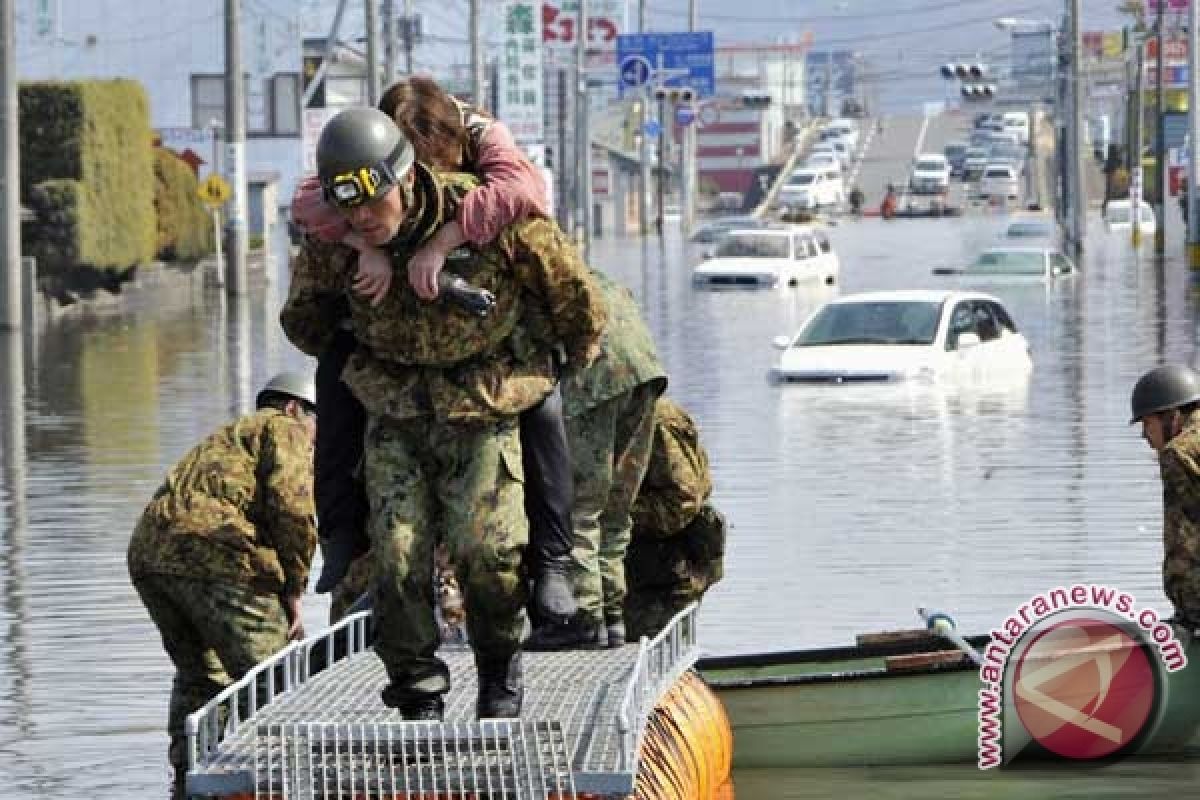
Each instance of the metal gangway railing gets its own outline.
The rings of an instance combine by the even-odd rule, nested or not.
[[[472,651],[465,647],[443,647],[439,654],[452,670],[445,723],[405,721],[377,697],[388,678],[370,648],[371,612],[354,614],[309,639],[294,643],[262,663],[187,719],[189,761],[188,792],[202,796],[347,800],[408,797],[567,798],[578,792],[625,795],[632,791],[642,739],[655,703],[698,656],[695,604],[679,613],[659,635],[619,649],[524,654],[526,697],[521,719],[474,720],[475,681]]]

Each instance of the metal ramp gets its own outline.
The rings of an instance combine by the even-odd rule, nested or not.
[[[363,798],[569,798],[580,792],[625,796],[632,791],[643,730],[657,700],[697,657],[695,605],[678,614],[658,637],[614,650],[524,653],[525,703],[520,720],[474,720],[476,681],[472,652],[466,647],[443,647],[439,654],[450,666],[452,683],[443,723],[403,721],[397,712],[382,705],[378,694],[388,680],[381,663],[368,646],[369,612],[354,615],[304,642],[294,643],[231,686],[187,720],[189,750],[188,792],[200,796],[356,800]]]

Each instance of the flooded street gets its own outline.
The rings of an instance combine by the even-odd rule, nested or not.
[[[1037,592],[1079,580],[1111,584],[1162,610],[1160,496],[1153,454],[1128,423],[1130,388],[1144,370],[1161,361],[1193,361],[1196,331],[1180,244],[1171,236],[1166,266],[1133,258],[1128,242],[1095,226],[1082,274],[1053,286],[987,287],[1003,300],[1033,348],[1034,371],[1027,381],[1001,386],[776,386],[766,376],[777,357],[771,338],[794,331],[820,303],[840,293],[871,289],[951,286],[955,279],[932,276],[931,267],[960,265],[996,240],[1003,219],[975,216],[957,219],[843,223],[830,231],[843,266],[840,286],[741,292],[696,291],[689,277],[700,248],[631,241],[596,241],[592,262],[627,284],[639,299],[672,379],[668,392],[697,418],[714,469],[715,501],[732,523],[724,578],[702,608],[701,641],[712,654],[851,643],[856,633],[916,626],[918,605],[942,608],[968,632],[984,632]],[[198,306],[186,292],[88,322],[51,324],[35,338],[4,337],[0,386],[0,797],[151,797],[165,794],[164,721],[171,667],[126,575],[125,548],[135,519],[171,463],[217,424],[250,408],[255,390],[274,371],[306,362],[284,339],[276,320],[287,282],[281,257],[269,286],[239,304],[210,289]],[[981,780],[973,769],[740,775],[742,797],[908,796],[897,782],[920,780],[919,796],[1003,796],[1070,796],[1079,786],[1057,782],[1044,791],[1015,778]],[[1184,765],[1121,766],[1140,796],[1194,784],[1196,770]],[[305,605],[309,631],[321,627],[328,601],[310,594]],[[1086,782],[1079,796],[1099,796],[1100,779]]]

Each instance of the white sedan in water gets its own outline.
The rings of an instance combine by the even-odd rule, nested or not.
[[[1029,345],[998,298],[982,293],[953,291],[909,290],[865,293],[845,296],[828,302],[807,321],[796,335],[776,337],[774,344],[783,351],[772,378],[787,382],[841,384],[912,380],[935,381],[959,379],[973,381],[1027,374],[1033,368]]]
[[[795,287],[803,283],[835,284],[840,270],[840,262],[823,228],[806,225],[793,225],[774,228],[730,231],[718,244],[715,250],[705,255],[705,260],[693,269],[693,282],[696,287],[719,288],[773,288],[779,286]]]

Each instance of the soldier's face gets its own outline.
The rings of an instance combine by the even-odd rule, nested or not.
[[[1167,413],[1146,415],[1142,420],[1142,436],[1156,453],[1160,453],[1178,431],[1177,428],[1178,412],[1172,411]]]
[[[353,229],[360,234],[370,246],[380,246],[394,238],[408,210],[405,204],[405,192],[398,187],[392,187],[384,194],[375,200],[345,211],[347,220]],[[407,181],[412,181],[412,175],[410,171]]]

